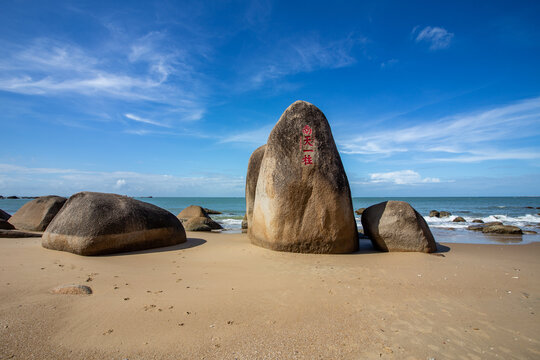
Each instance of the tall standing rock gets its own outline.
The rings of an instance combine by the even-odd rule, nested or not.
[[[248,165],[246,177],[246,188],[245,192],[246,202],[246,230],[250,225],[253,212],[253,208],[255,197],[255,193],[260,170],[261,163],[266,149],[266,145],[262,145],[253,152],[249,160]]]
[[[12,224],[17,229],[31,231],[44,231],[63,206],[67,199],[63,197],[50,195],[52,196],[46,196],[40,197],[25,204],[13,215],[9,218],[8,222]]]
[[[252,218],[248,225],[248,234],[253,244],[279,251],[314,253],[348,253],[358,250],[358,234],[352,206],[349,184],[327,120],[322,112],[312,104],[302,101],[297,101],[286,109],[270,134],[260,168],[255,194]]]

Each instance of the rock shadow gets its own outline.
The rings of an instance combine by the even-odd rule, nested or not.
[[[202,245],[208,241],[200,238],[187,238],[187,241],[183,243],[175,245],[164,247],[147,249],[143,250],[131,251],[112,254],[100,255],[97,256],[107,257],[122,256],[136,254],[140,254],[155,253],[173,251],[188,249]]]
[[[435,253],[446,253],[450,251],[451,249],[451,248],[445,245],[439,244],[441,243],[436,242],[437,250]]]

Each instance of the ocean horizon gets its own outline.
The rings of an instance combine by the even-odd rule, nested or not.
[[[452,243],[495,244],[523,244],[540,241],[540,234],[527,234],[515,236],[503,235],[488,235],[466,229],[472,225],[472,221],[478,219],[485,222],[500,221],[507,225],[519,226],[522,230],[539,232],[540,228],[540,196],[534,196],[507,197],[352,197],[353,209],[366,208],[372,205],[388,200],[395,200],[404,201],[410,204],[423,216],[433,232],[436,241]],[[214,220],[221,224],[227,233],[241,233],[241,223],[245,213],[246,206],[245,197],[133,197],[136,199],[150,203],[165,209],[176,215],[184,208],[191,205],[197,205],[220,212],[222,214],[210,215]],[[0,199],[0,209],[12,214],[32,199]],[[431,210],[451,212],[451,216],[440,218],[428,216]],[[362,229],[360,215],[354,215],[360,232]],[[459,216],[463,217],[466,221],[461,223],[452,221]]]

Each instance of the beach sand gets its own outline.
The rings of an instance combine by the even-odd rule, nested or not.
[[[373,252],[366,243],[359,253],[347,255],[323,255],[282,253],[252,246],[245,234],[188,233],[188,242],[178,246],[113,256],[86,257],[41,248],[39,238],[0,239],[0,359],[382,359],[540,359],[540,243],[524,245],[485,245],[447,244],[439,254]],[[93,290],[93,295],[54,295],[49,289],[71,283],[89,285]]]

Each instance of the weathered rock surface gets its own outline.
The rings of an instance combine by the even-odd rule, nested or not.
[[[169,246],[185,242],[187,237],[180,221],[171,213],[154,205],[121,195],[91,192],[81,192],[72,196],[53,220],[44,233],[42,239],[42,246],[46,248],[70,252],[81,255],[97,255]]]
[[[402,201],[386,201],[367,208],[362,215],[362,225],[364,229],[364,233],[370,238],[375,248],[382,251],[413,251],[431,253],[437,250],[436,244],[428,225],[420,214],[407,203]]]
[[[248,228],[252,217],[257,183],[258,179],[263,156],[264,156],[266,145],[262,145],[253,152],[249,159],[246,177],[246,187],[245,191],[246,203],[246,229]]]
[[[446,211],[442,211],[439,213],[439,217],[441,218],[448,217],[452,215],[450,212]]]
[[[482,231],[484,227],[490,226],[493,225],[503,225],[503,223],[501,222],[489,222],[485,223],[482,223],[478,225],[471,225],[467,227],[467,230],[478,231]]]
[[[519,227],[508,225],[502,225],[496,224],[494,225],[484,226],[482,229],[483,234],[484,233],[499,234],[514,234],[518,235],[523,233],[521,229]]]
[[[82,285],[71,284],[67,285],[64,285],[56,287],[51,290],[51,293],[55,294],[74,295],[89,295],[93,293],[91,288],[85,285]]]
[[[355,214],[360,215],[362,215],[363,211],[364,213],[365,208],[360,208],[356,210],[355,213]]]
[[[177,216],[178,220],[185,221],[191,218],[198,217],[208,217],[208,214],[205,209],[200,206],[194,205],[190,205],[181,211]]]
[[[466,222],[466,220],[462,217],[459,216],[455,218],[454,217],[453,222]]]
[[[6,220],[4,221],[10,220],[8,219],[12,216],[10,214],[6,212],[1,209],[0,210],[0,220]]]
[[[44,231],[65,203],[67,199],[59,196],[42,196],[25,204],[14,214],[8,220],[16,229],[32,231]]]
[[[7,221],[5,220],[0,219],[0,229],[7,230],[11,230],[15,229],[15,227]]]
[[[440,217],[440,215],[439,211],[435,210],[431,210],[429,214],[430,217]]]
[[[183,225],[186,231],[205,231],[218,230],[223,228],[217,223],[209,217],[192,217],[183,222]]]
[[[196,205],[190,205],[179,213],[177,217],[182,223],[187,231],[207,231],[223,229],[221,225],[211,219],[206,210],[206,209]]]
[[[260,167],[255,193],[252,218],[248,218],[248,234],[253,244],[275,250],[283,251],[313,253],[348,253],[358,250],[358,234],[352,206],[349,184],[327,120],[322,112],[312,104],[302,101],[297,101],[287,108],[271,132],[268,139]]]

